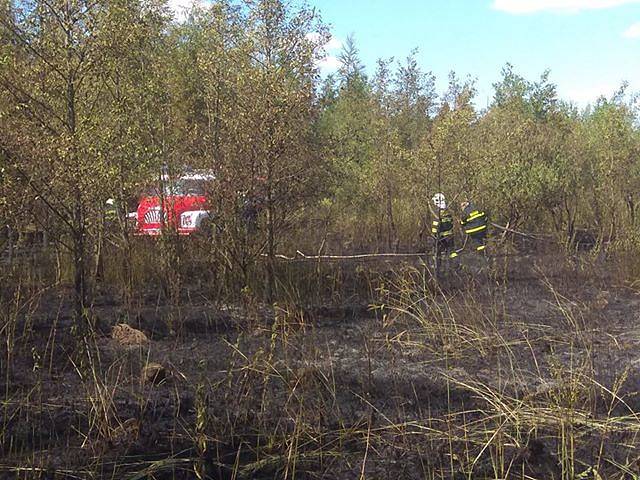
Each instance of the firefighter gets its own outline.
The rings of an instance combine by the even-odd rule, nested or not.
[[[431,232],[436,244],[437,251],[440,256],[447,256],[452,259],[456,258],[458,254],[455,249],[454,231],[453,229],[454,225],[452,216],[447,209],[446,197],[441,193],[437,193],[432,198],[433,205],[435,206],[435,210],[430,206],[431,212],[434,218],[432,221]]]
[[[105,218],[108,223],[115,223],[118,219],[118,209],[115,201],[112,197],[106,200],[105,207]]]
[[[461,225],[464,232],[471,241],[473,246],[477,252],[485,254],[486,242],[488,222],[488,218],[485,212],[480,210],[471,202],[467,200],[461,203],[462,216]]]

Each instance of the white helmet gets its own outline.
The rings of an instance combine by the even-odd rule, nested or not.
[[[446,200],[444,194],[440,193],[436,193],[432,198],[432,200],[435,206],[442,210],[446,209],[447,207]]]

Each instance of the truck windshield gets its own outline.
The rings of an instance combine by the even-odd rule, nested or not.
[[[200,179],[179,179],[172,182],[167,181],[163,183],[163,187],[162,191],[164,196],[203,196],[206,194],[207,186],[207,181]],[[154,186],[147,190],[147,195],[155,197],[159,197],[161,195],[158,186]]]
[[[206,192],[206,186],[204,180],[194,179],[180,179],[172,183],[165,184],[165,195],[192,196],[203,196]]]

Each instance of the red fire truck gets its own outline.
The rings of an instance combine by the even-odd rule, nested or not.
[[[172,179],[163,174],[159,186],[152,189],[140,199],[136,212],[130,214],[130,217],[135,218],[135,232],[139,235],[158,235],[170,229],[181,235],[190,235],[199,230],[206,223],[210,216],[207,194],[215,177],[212,173],[205,171],[195,171],[185,174],[176,179]]]

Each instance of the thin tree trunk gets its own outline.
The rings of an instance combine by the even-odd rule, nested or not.
[[[78,182],[79,178],[70,178],[74,185],[74,199],[75,203],[72,234],[73,238],[74,278],[74,310],[76,322],[82,322],[85,315],[86,293],[85,250],[85,222],[81,187]],[[74,176],[81,172],[76,145],[76,103],[75,74],[72,69],[73,43],[73,34],[70,28],[67,32],[67,55],[68,63],[66,101],[66,124],[71,140],[71,163],[75,168]],[[66,15],[71,17],[71,9],[68,3]]]
[[[273,303],[275,292],[275,236],[274,213],[272,201],[272,193],[269,185],[267,197],[267,232],[268,236],[267,243],[267,256],[268,254],[267,269],[266,296],[266,302]]]
[[[396,229],[393,212],[393,207],[391,189],[388,185],[386,191],[386,202],[387,224],[387,244],[389,251],[394,249],[395,240],[397,236]]]
[[[634,227],[636,222],[636,208],[634,198],[632,193],[628,193],[626,196],[626,202],[631,226]]]
[[[78,323],[85,316],[86,294],[85,248],[84,228],[83,224],[84,222],[81,205],[79,203],[76,205],[75,220],[76,229],[74,233],[73,251],[74,261],[74,309],[75,319]]]

